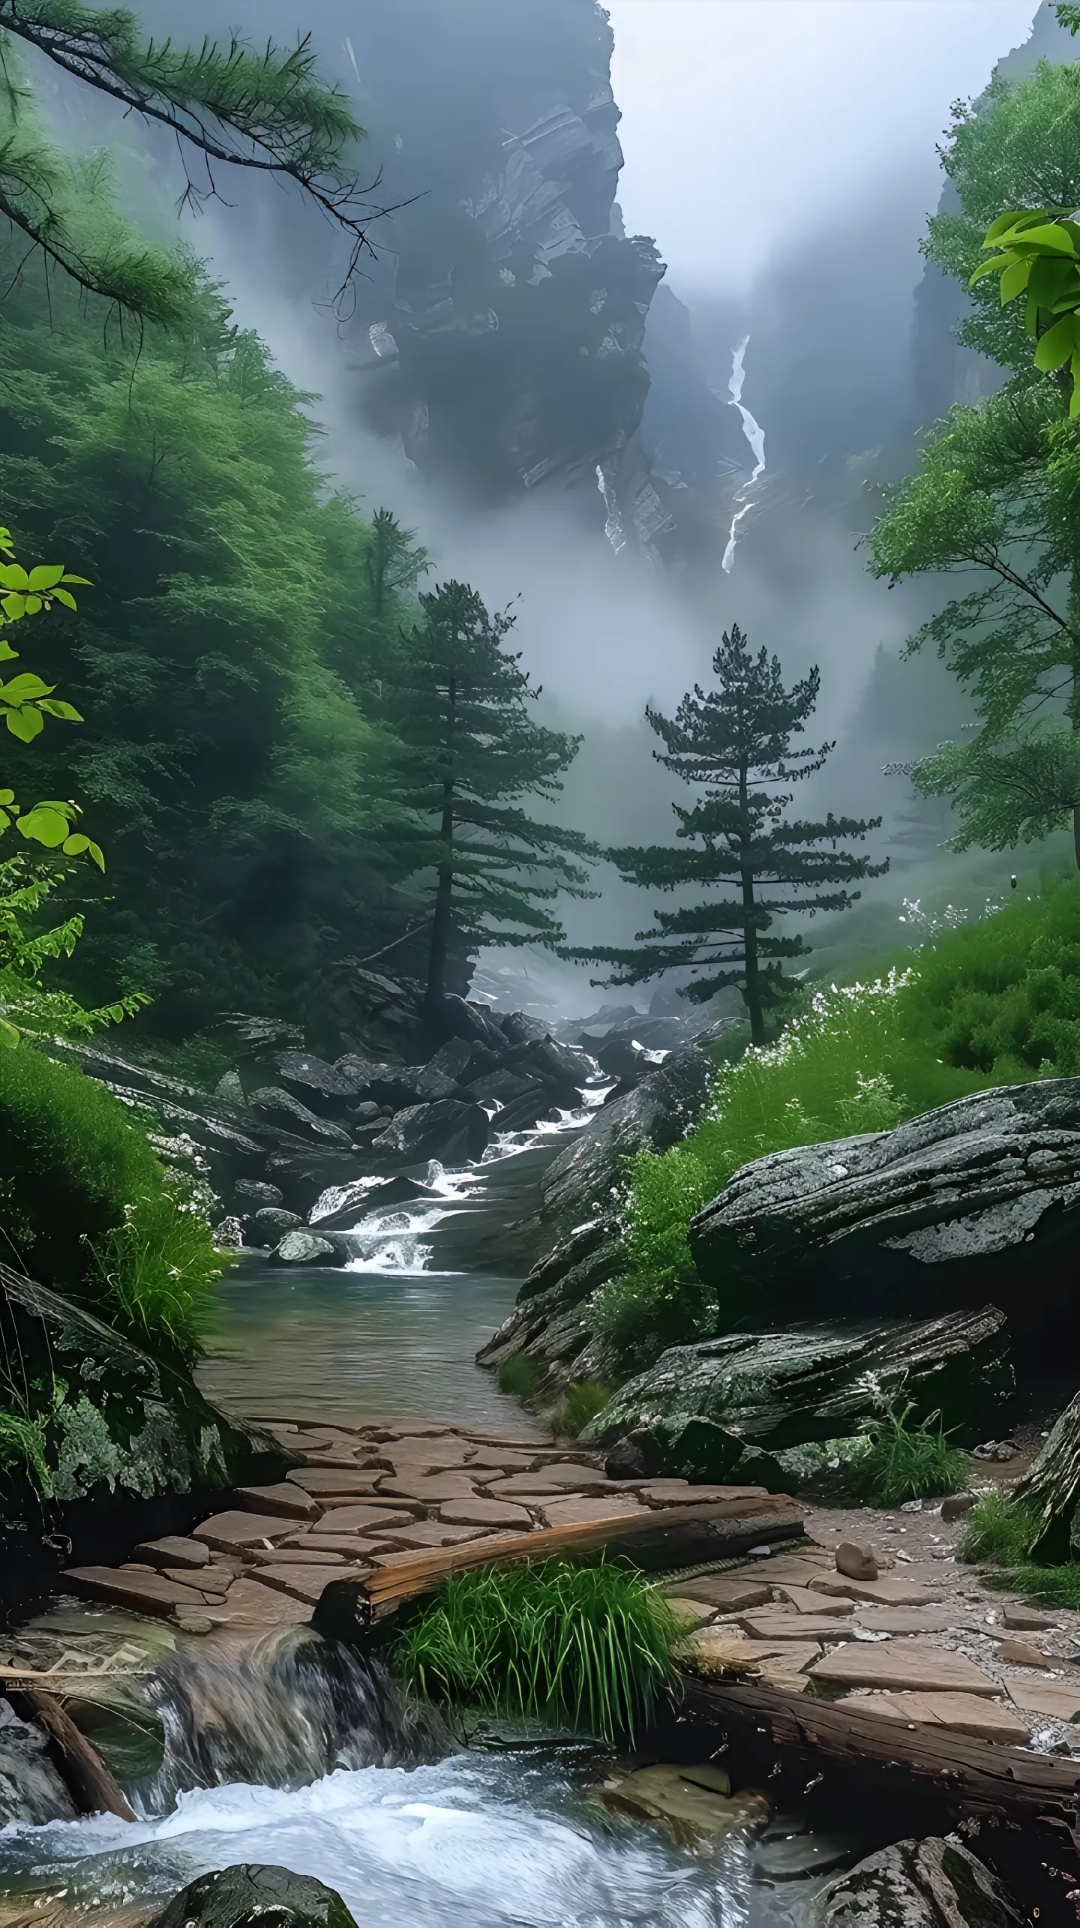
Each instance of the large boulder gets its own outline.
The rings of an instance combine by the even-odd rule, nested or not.
[[[488,1141],[489,1125],[487,1114],[479,1105],[443,1098],[435,1102],[415,1104],[398,1112],[385,1130],[374,1141],[375,1147],[410,1160],[436,1159],[445,1164],[461,1164],[481,1157]]]
[[[200,1876],[175,1897],[154,1920],[150,1928],[356,1928],[355,1920],[338,1893],[313,1877],[296,1874],[283,1867],[255,1864],[232,1866]]]
[[[665,1058],[634,1090],[598,1111],[578,1137],[553,1159],[542,1179],[539,1211],[505,1230],[487,1256],[511,1264],[524,1252],[544,1252],[522,1285],[514,1311],[477,1355],[480,1365],[497,1366],[521,1351],[527,1353],[557,1382],[591,1369],[585,1303],[592,1291],[618,1273],[621,1206],[627,1159],[642,1149],[664,1151],[684,1137],[703,1111],[711,1091],[714,1068],[706,1053],[693,1046]],[[510,1129],[511,1106],[495,1120],[497,1129]]]
[[[991,1090],[931,1111],[891,1131],[777,1152],[744,1167],[690,1223],[689,1238],[698,1271],[719,1292],[726,1323],[814,1314],[916,1313],[993,1298],[1023,1324],[1050,1307],[1072,1306],[1074,1255],[1080,1224],[1080,1079],[1059,1079]]]
[[[247,1101],[252,1109],[276,1119],[281,1119],[296,1136],[346,1148],[352,1143],[350,1134],[342,1125],[314,1113],[293,1094],[278,1086],[265,1086],[254,1090]]]
[[[583,1444],[607,1446],[632,1437],[647,1470],[718,1481],[753,1468],[746,1455],[775,1452],[812,1442],[853,1436],[880,1409],[881,1396],[898,1395],[912,1402],[918,1419],[940,1410],[947,1426],[979,1432],[1014,1387],[1001,1312],[988,1306],[977,1313],[957,1312],[930,1321],[795,1327],[758,1334],[736,1333],[720,1339],[667,1349],[654,1366],[621,1386],[581,1436]]]
[[[36,1424],[53,1499],[62,1502],[216,1491],[280,1478],[289,1458],[269,1438],[235,1424],[210,1404],[187,1374],[156,1359],[62,1296],[0,1266],[0,1359],[11,1382],[28,1389],[29,1417]],[[5,1479],[15,1504],[35,1504],[35,1484],[27,1468],[10,1468]]]
[[[878,1851],[829,1883],[811,1903],[811,1928],[1020,1928],[1026,1918],[1003,1886],[976,1856],[955,1838],[932,1837],[921,1841],[905,1840]]]

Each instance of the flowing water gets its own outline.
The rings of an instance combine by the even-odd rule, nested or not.
[[[609,1765],[593,1746],[450,1735],[438,1718],[407,1707],[382,1669],[303,1631],[274,1637],[242,1659],[219,1657],[182,1633],[149,1684],[147,1716],[158,1740],[132,1744],[130,1727],[110,1751],[107,1727],[94,1732],[140,1815],[135,1825],[106,1817],[0,1829],[0,1884],[31,1897],[113,1905],[171,1894],[202,1873],[228,1864],[268,1862],[320,1878],[336,1888],[365,1928],[791,1928],[782,1893],[755,1879],[750,1840],[734,1833],[711,1853],[694,1852],[604,1809],[588,1791]],[[252,1255],[222,1289],[221,1327],[201,1379],[208,1393],[249,1414],[352,1419],[421,1416],[511,1432],[533,1424],[473,1363],[474,1351],[511,1307],[516,1290],[505,1227],[535,1206],[538,1176],[580,1120],[567,1119],[560,1130],[495,1142],[494,1155],[466,1172],[418,1171],[406,1202],[379,1207],[377,1179],[320,1201],[339,1229],[355,1213],[348,1269],[275,1269]],[[144,1624],[108,1610],[66,1608],[51,1616],[65,1642],[100,1622],[136,1638]]]

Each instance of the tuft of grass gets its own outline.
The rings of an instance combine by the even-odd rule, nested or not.
[[[672,1677],[679,1627],[664,1597],[633,1569],[611,1563],[585,1566],[556,1560],[486,1568],[450,1576],[435,1595],[424,1601],[400,1633],[391,1651],[391,1667],[408,1688],[432,1700],[573,1729],[612,1742],[631,1739]]]
[[[1080,1608],[1080,1562],[1052,1567],[1042,1567],[1026,1562],[1003,1570],[999,1575],[995,1575],[995,1583],[1022,1594],[1045,1606],[1064,1608]]]
[[[982,1495],[966,1517],[964,1529],[958,1545],[958,1558],[969,1563],[986,1562],[1002,1567],[1014,1568],[1026,1562],[1036,1531],[1036,1521],[1032,1514],[1004,1492],[990,1489]]]
[[[898,1506],[909,1500],[933,1497],[956,1491],[966,1482],[971,1464],[967,1455],[949,1444],[950,1434],[945,1430],[940,1412],[934,1412],[915,1425],[912,1421],[914,1402],[900,1403],[887,1401],[867,1428],[869,1446],[860,1466],[860,1480],[871,1503],[883,1506]]]
[[[500,1392],[524,1399],[533,1395],[538,1389],[545,1375],[542,1367],[534,1360],[523,1354],[517,1354],[501,1363],[497,1370],[496,1379]]]
[[[46,1440],[43,1428],[26,1410],[17,1411],[0,1407],[0,1471],[21,1474],[32,1489],[43,1499],[53,1497],[52,1475],[47,1460]]]
[[[570,1383],[550,1416],[553,1431],[575,1439],[607,1404],[614,1389],[598,1381],[582,1381]]]
[[[90,1281],[101,1316],[120,1332],[151,1351],[190,1365],[199,1357],[210,1318],[214,1286],[231,1262],[230,1255],[217,1251],[202,1203],[180,1174],[164,1172],[156,1186],[140,1192],[126,1208],[122,1222],[105,1233],[93,1249],[95,1272]]]

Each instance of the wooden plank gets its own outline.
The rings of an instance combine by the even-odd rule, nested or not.
[[[33,1684],[18,1688],[9,1683],[3,1690],[15,1713],[23,1720],[35,1722],[45,1733],[47,1751],[67,1789],[78,1812],[85,1814],[104,1812],[130,1822],[137,1820],[135,1813],[119,1785],[96,1751],[52,1695]]]
[[[787,1495],[762,1495],[749,1489],[745,1494],[676,1509],[658,1509],[516,1534],[493,1535],[458,1546],[441,1548],[366,1576],[360,1585],[372,1619],[381,1619],[394,1612],[404,1600],[429,1590],[450,1573],[498,1561],[579,1556],[615,1546],[643,1570],[659,1570],[724,1558],[751,1545],[794,1537],[802,1531],[805,1509]]]

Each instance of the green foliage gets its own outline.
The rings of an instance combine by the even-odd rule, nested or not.
[[[64,882],[66,873],[54,867],[42,867],[20,857],[0,862],[0,1044],[14,1044],[24,1032],[38,1036],[80,1036],[133,1015],[149,1001],[142,993],[130,993],[102,1007],[87,1009],[65,990],[44,985],[40,973],[49,962],[70,958],[84,929],[82,914],[72,914],[57,925],[41,929],[37,916],[54,891]]]
[[[1071,383],[1069,415],[1080,413],[1080,227],[1072,219],[1055,219],[1055,210],[1042,209],[1002,214],[990,225],[984,239],[984,247],[999,250],[971,276],[971,286],[994,274],[998,274],[1002,306],[1025,294],[1024,326],[1027,333],[1037,339],[1033,366],[1042,373],[1053,373],[1069,364]]]
[[[213,1288],[231,1261],[215,1248],[204,1201],[178,1173],[163,1173],[125,1206],[123,1222],[110,1228],[93,1247],[94,1267],[87,1284],[101,1317],[140,1346],[190,1365],[198,1357],[210,1317]]]
[[[0,1474],[19,1476],[42,1499],[52,1498],[54,1481],[48,1464],[46,1434],[40,1421],[31,1415],[26,1397],[12,1380],[0,1385]]]
[[[570,1382],[550,1417],[553,1430],[558,1434],[576,1438],[606,1405],[611,1396],[612,1388],[598,1381]]]
[[[198,49],[177,48],[171,40],[145,41],[134,15],[121,9],[90,8],[75,0],[0,0],[0,26],[5,62],[4,88],[0,91],[0,214],[79,287],[147,321],[175,325],[184,321],[194,287],[193,266],[182,257],[149,247],[100,203],[89,221],[83,190],[88,180],[103,188],[100,158],[76,168],[44,141],[20,75],[12,70],[11,35],[28,44],[80,82],[109,95],[128,111],[171,130],[186,161],[194,151],[214,168],[204,189],[188,176],[187,196],[196,202],[215,191],[214,172],[230,165],[289,177],[349,234],[353,250],[347,278],[367,244],[354,179],[348,169],[350,151],[362,136],[344,92],[319,80],[308,38],[290,50],[252,47],[233,36],[223,44],[205,39]]]
[[[694,971],[687,995],[703,1002],[725,986],[739,985],[747,1007],[754,1045],[765,1043],[765,1011],[792,994],[782,960],[808,954],[803,936],[773,935],[774,920],[789,911],[845,910],[859,898],[849,885],[889,868],[839,849],[839,844],[863,837],[882,821],[827,817],[823,823],[786,818],[790,784],[820,770],[832,747],[793,749],[792,739],[802,735],[817,703],[821,676],[816,668],[789,690],[784,687],[779,659],[763,650],[754,658],[738,625],[725,635],[712,660],[719,688],[686,694],[673,720],[648,709],[647,719],[666,747],[656,760],[703,792],[691,809],[673,806],[683,847],[620,848],[608,853],[624,877],[640,885],[669,892],[683,885],[728,887],[731,897],[654,912],[654,928],[640,933],[635,948],[576,948],[567,954],[615,964],[610,984],[636,983],[677,966]]]
[[[502,1362],[497,1370],[496,1379],[500,1392],[524,1399],[531,1397],[538,1389],[544,1377],[544,1371],[538,1362],[524,1354],[518,1353]]]
[[[864,1428],[868,1441],[867,1451],[858,1463],[859,1484],[872,1504],[884,1507],[897,1507],[910,1500],[949,1494],[961,1488],[968,1478],[970,1463],[968,1455],[951,1445],[939,1412],[933,1412],[917,1423],[911,1423],[916,1404],[895,1398],[883,1400],[880,1409]]]
[[[536,724],[528,710],[539,694],[504,643],[515,619],[507,613],[489,614],[475,590],[452,580],[419,597],[422,616],[397,664],[389,699],[389,714],[406,748],[402,763],[405,793],[420,822],[409,872],[431,874],[435,886],[428,987],[431,1002],[441,997],[452,918],[467,939],[505,945],[560,944],[565,932],[548,907],[560,890],[574,896],[588,895],[580,859],[594,853],[584,835],[526,815],[521,799],[555,800],[581,740]]]
[[[1005,386],[974,409],[955,407],[928,435],[917,474],[892,491],[869,541],[873,572],[894,582],[910,575],[948,573],[961,577],[963,589],[914,634],[909,648],[934,647],[974,700],[980,732],[966,744],[945,744],[909,768],[917,792],[952,799],[960,817],[953,847],[1007,848],[1072,823],[1080,863],[1080,631],[1077,620],[1080,561],[1080,421],[1070,415],[1065,364],[1074,351],[1061,337],[1080,324],[1067,313],[1052,319],[1069,275],[1076,280],[1071,306],[1080,304],[1080,231],[1052,221],[1017,230],[1017,207],[1073,211],[1080,203],[1080,68],[1043,63],[1017,84],[997,78],[974,109],[958,108],[943,157],[959,207],[932,220],[926,252],[944,269],[972,287],[973,310],[959,326],[959,339],[1013,372]],[[1008,254],[981,260],[994,238],[1009,242]],[[1041,333],[1034,366],[1026,328]],[[1000,297],[988,287],[995,266],[1002,269]],[[1027,288],[1029,300],[1023,317],[1012,298]]]
[[[391,1654],[391,1666],[410,1689],[437,1701],[569,1727],[615,1743],[631,1738],[672,1676],[672,1654],[679,1632],[665,1598],[632,1569],[609,1563],[589,1567],[550,1561],[487,1568],[452,1576],[418,1610],[399,1635]]]
[[[1059,1566],[1041,1566],[1026,1562],[1002,1570],[994,1576],[994,1582],[1011,1591],[1020,1593],[1047,1608],[1080,1608],[1080,1563],[1072,1563]]]
[[[958,1547],[958,1558],[969,1563],[985,1563],[1012,1570],[1027,1560],[1036,1531],[1036,1518],[1000,1489],[991,1489],[983,1493],[967,1515]]]
[[[640,1152],[628,1164],[629,1189],[624,1208],[625,1275],[600,1288],[589,1304],[589,1322],[629,1368],[647,1362],[663,1346],[708,1337],[722,1324],[723,1305],[697,1277],[686,1236],[689,1221],[743,1165],[775,1150],[894,1126],[903,1119],[978,1087],[984,1080],[940,1063],[935,1050],[912,1032],[905,1001],[910,977],[892,972],[884,982],[819,991],[771,1048],[748,1051],[737,1063],[720,1067],[708,1112],[686,1139],[665,1153]]]

